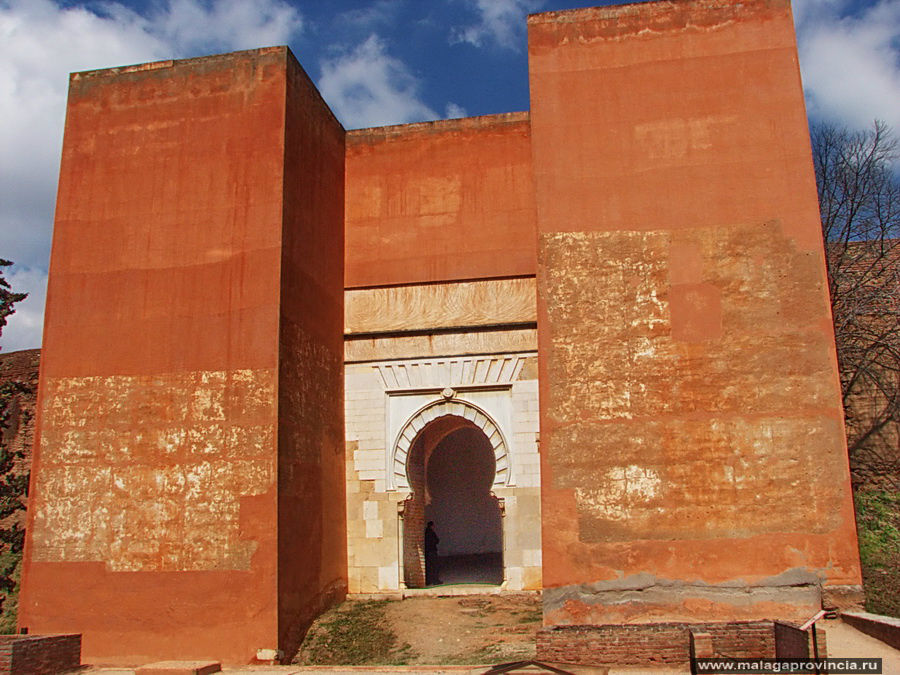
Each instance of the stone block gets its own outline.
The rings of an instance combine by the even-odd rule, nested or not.
[[[711,658],[715,656],[712,640],[712,635],[708,633],[690,630],[690,639],[691,657],[700,659],[705,658]]]
[[[399,587],[398,566],[395,564],[391,565],[378,567],[378,583],[380,589],[389,590],[400,588]]]
[[[511,590],[523,590],[523,568],[519,566],[508,566],[505,571],[507,588]]]
[[[540,590],[542,587],[542,567],[525,567],[523,570],[523,579],[522,586],[523,590]]]
[[[366,537],[371,539],[374,538],[382,538],[384,529],[382,520],[366,520],[365,525]]]

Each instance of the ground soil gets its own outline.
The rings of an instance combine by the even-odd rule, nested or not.
[[[541,602],[538,594],[506,594],[502,595],[474,595],[447,597],[416,597],[390,601],[349,600],[321,616],[313,625],[293,663],[306,665],[405,665],[495,664],[534,659],[535,655],[535,635],[541,624]]]

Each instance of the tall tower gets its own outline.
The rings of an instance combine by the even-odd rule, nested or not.
[[[84,660],[97,663],[214,656],[235,663],[248,663],[260,648],[292,648],[315,615],[346,590],[342,382],[344,132],[287,48],[277,48],[76,74],[71,79],[49,283],[36,443],[20,621],[31,632],[83,632]]]

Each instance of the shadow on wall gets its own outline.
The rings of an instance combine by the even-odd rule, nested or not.
[[[441,559],[440,583],[503,583],[502,545],[503,541],[499,501],[491,493],[496,471],[494,453],[488,437],[468,420],[451,415],[435,419],[423,428],[412,445],[407,466],[407,473],[413,493],[406,501],[404,520],[404,579],[408,588],[420,588],[426,586],[425,569],[424,530],[427,522],[433,521],[439,538],[438,553]]]
[[[449,434],[437,445],[427,462],[426,480],[431,501],[426,507],[425,521],[433,521],[440,540],[439,552],[441,556],[455,556],[502,552],[501,516],[497,500],[491,493],[495,472],[495,461],[492,446],[484,433],[478,428],[463,428]]]

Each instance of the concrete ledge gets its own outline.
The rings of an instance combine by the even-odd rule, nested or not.
[[[850,611],[841,613],[841,618],[844,622],[862,632],[883,642],[896,649],[900,649],[900,619],[871,613]]]
[[[148,664],[135,670],[135,675],[212,675],[210,674],[221,672],[221,663],[214,661],[165,661]]]

